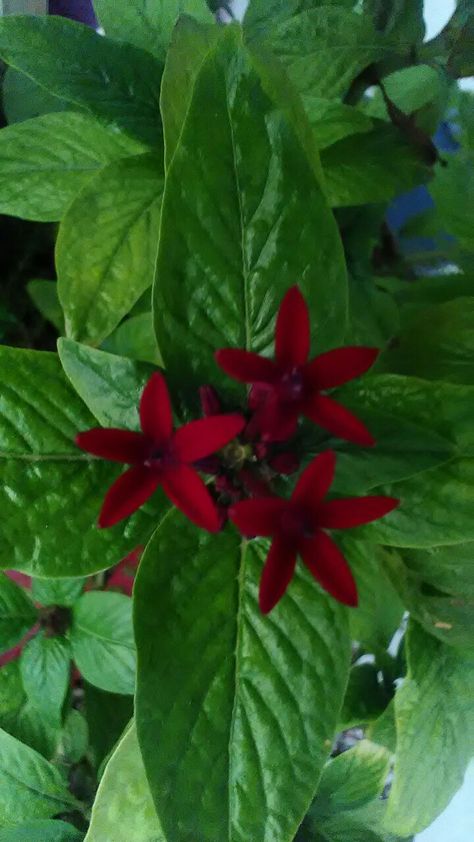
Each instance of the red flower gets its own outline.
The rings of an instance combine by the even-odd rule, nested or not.
[[[160,485],[171,501],[191,520],[199,526],[210,531],[219,530],[219,516],[215,505],[205,485],[192,464],[224,446],[245,427],[245,419],[237,414],[216,415],[210,418],[193,421],[174,431],[170,400],[164,377],[159,373],[154,373],[147,384],[140,400],[140,420],[142,433],[119,429],[94,428],[77,436],[76,442],[80,448],[99,457],[132,465],[111,487],[106,496],[99,518],[99,527],[112,526],[141,507]]]
[[[280,440],[288,438],[294,433],[299,416],[304,415],[334,435],[360,445],[370,446],[375,443],[370,433],[358,418],[322,392],[343,384],[366,372],[373,364],[378,354],[378,349],[354,346],[336,349],[325,353],[309,361],[310,341],[309,312],[305,301],[297,286],[293,286],[286,294],[281,304],[277,318],[275,338],[275,361],[254,353],[238,349],[222,349],[215,354],[219,365],[228,375],[242,382],[252,384],[251,405],[256,411],[260,429],[267,439]]]
[[[276,497],[258,498],[237,503],[230,509],[229,516],[243,534],[249,536],[272,536],[273,540],[264,568],[260,583],[259,604],[263,613],[269,613],[283,596],[293,575],[298,554],[322,587],[340,602],[352,606],[357,605],[357,590],[351,571],[340,550],[325,530],[350,528],[371,522],[382,517],[394,509],[400,503],[397,499],[384,496],[373,496],[323,501],[333,481],[336,458],[333,451],[325,451],[316,457],[302,473],[289,501]]]

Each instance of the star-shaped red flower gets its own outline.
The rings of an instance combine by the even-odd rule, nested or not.
[[[366,372],[373,364],[378,354],[378,349],[356,346],[340,348],[324,353],[309,361],[310,341],[309,312],[305,301],[297,286],[293,286],[286,294],[280,306],[277,319],[275,338],[275,361],[254,353],[239,349],[223,349],[216,352],[216,358],[219,365],[228,375],[242,382],[252,385],[251,399],[262,434],[269,439],[284,440],[294,433],[299,416],[304,415],[334,435],[359,445],[372,446],[375,441],[363,423],[345,408],[322,392],[341,385]]]
[[[229,516],[243,534],[249,537],[258,536],[272,536],[273,540],[260,581],[259,604],[263,613],[268,613],[284,595],[293,575],[298,555],[322,587],[340,602],[350,606],[357,606],[357,589],[350,569],[340,550],[325,530],[350,528],[371,522],[384,516],[394,509],[399,503],[397,499],[384,496],[371,496],[324,501],[333,480],[336,458],[333,451],[325,451],[317,456],[300,476],[290,500],[274,497],[259,498],[240,502],[231,507]]]
[[[245,427],[245,419],[237,414],[223,414],[191,422],[174,431],[170,399],[165,380],[160,373],[154,373],[144,388],[140,403],[141,433],[127,430],[97,428],[78,434],[75,441],[81,449],[104,459],[121,462],[132,466],[116,480],[107,493],[99,518],[99,527],[109,527],[133,513],[161,486],[171,501],[195,524],[210,531],[217,531],[220,526],[220,519],[215,505],[204,483],[192,464],[222,448]]]

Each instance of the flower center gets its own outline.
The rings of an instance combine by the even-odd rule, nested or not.
[[[144,462],[144,466],[148,468],[161,468],[168,467],[176,463],[177,461],[170,450],[165,448],[158,448],[153,445],[149,456]]]
[[[281,520],[281,529],[288,538],[296,539],[294,538],[301,537],[306,531],[306,527],[304,513],[296,507],[289,507],[282,513]]]
[[[286,402],[295,402],[302,399],[304,391],[304,379],[301,367],[293,367],[285,372],[282,377],[279,384],[279,390],[280,398]]]

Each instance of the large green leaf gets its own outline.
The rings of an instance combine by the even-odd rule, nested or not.
[[[67,334],[72,338],[98,345],[118,324],[152,282],[157,250],[163,182],[163,163],[160,155],[140,155],[111,164],[89,181],[68,210],[62,222],[58,237],[56,253],[59,296],[64,310]]]
[[[462,248],[472,251],[474,247],[474,236],[469,221],[474,212],[474,152],[463,152],[457,155],[448,155],[448,166],[438,165],[435,178],[430,186],[430,192],[436,204],[437,219],[445,232],[454,236]]]
[[[119,593],[97,591],[84,594],[75,604],[73,610],[73,620],[70,632],[70,638],[73,657],[81,673],[88,682],[111,693],[133,694],[135,686],[136,657],[132,621],[132,601],[129,597]]]
[[[162,221],[155,290],[155,307],[158,341],[171,381],[188,391],[207,381],[232,383],[217,370],[212,353],[222,346],[238,346],[259,352],[272,349],[274,318],[280,301],[289,286],[298,282],[309,300],[314,335],[321,349],[339,343],[345,327],[347,290],[342,251],[337,229],[320,187],[298,141],[283,115],[268,100],[241,44],[239,30],[230,26],[201,66],[179,144],[169,169],[163,202]]]
[[[33,638],[24,648],[21,655],[20,666],[23,684],[27,697],[31,703],[42,715],[53,723],[59,726],[61,718],[61,711],[69,683],[70,677],[70,650],[67,641],[61,637],[48,637],[41,633]]]
[[[120,39],[138,46],[164,57],[168,46],[173,28],[178,17],[182,13],[186,13],[205,23],[212,23],[213,19],[205,0],[135,0],[131,3],[127,0],[94,0],[94,8],[107,35]]]
[[[409,323],[399,336],[396,346],[385,355],[384,363],[391,371],[423,377],[433,380],[445,380],[458,383],[474,385],[474,298],[463,297],[422,310]]]
[[[397,729],[397,750],[395,762],[395,775],[388,805],[387,827],[397,833],[406,835],[419,832],[426,827],[443,811],[462,782],[466,766],[471,757],[474,734],[474,722],[472,704],[472,686],[474,675],[474,661],[471,653],[448,647],[433,638],[412,621],[408,631],[407,642],[408,675],[396,695],[395,702]]]
[[[27,76],[11,67],[7,67],[2,78],[2,106],[8,124],[19,122],[53,112],[65,111],[69,104],[55,96],[40,86]]]
[[[313,9],[321,5],[329,6],[334,5],[350,7],[354,6],[354,0],[327,0],[323,3],[319,0],[249,0],[248,6],[244,19],[245,28],[250,37],[260,36],[265,38],[276,25],[289,21],[301,12]]]
[[[231,529],[212,536],[198,531],[175,512],[163,519],[142,560],[135,588],[135,629],[138,653],[137,728],[149,783],[163,830],[175,842],[197,837],[202,842],[276,839],[291,842],[314,793],[332,741],[348,672],[348,635],[345,609],[322,593],[306,571],[299,567],[286,595],[270,616],[261,616],[257,602],[258,583],[267,546],[259,542],[243,543]]]
[[[128,44],[121,44],[97,34],[93,29],[63,18],[25,15],[0,18],[0,55],[6,63],[18,69],[55,95],[119,126],[132,136],[154,145],[158,144],[161,134],[161,123],[159,109],[159,94],[162,65],[146,52]]]
[[[23,589],[3,573],[0,576],[0,651],[4,652],[15,646],[36,622],[37,618],[37,612],[32,602]]]
[[[58,770],[35,751],[0,729],[0,770],[2,777],[2,785],[0,789],[0,826],[14,825],[35,818],[48,818],[58,813],[74,809],[76,805],[75,799],[69,794],[65,783]]]
[[[92,809],[91,823],[86,837],[85,842],[132,842],[165,842],[165,837],[162,832],[152,799],[138,743],[135,725],[132,725],[119,742],[104,771]]]
[[[118,356],[80,344],[70,339],[59,339],[58,344],[59,356],[66,375],[90,411],[102,426],[118,427],[140,430],[138,409],[140,396],[146,382],[153,370],[150,366],[137,363],[127,358]]]
[[[75,446],[74,438],[78,431],[96,426],[96,421],[70,386],[62,371],[57,354],[2,347],[0,351],[0,376],[2,384],[2,398],[0,410],[0,454],[2,526],[0,548],[0,567],[17,569],[44,577],[65,577],[85,575],[113,565],[138,544],[146,541],[153,528],[154,521],[152,504],[125,522],[109,530],[99,530],[95,525],[105,491],[118,474],[117,466],[90,458]]]
[[[380,669],[376,663],[360,663],[353,666],[350,672],[348,684],[338,727],[340,731],[374,722],[384,711],[391,698],[379,680]]]
[[[93,174],[111,161],[140,153],[145,147],[124,134],[108,128],[91,115],[71,112],[48,114],[0,130],[0,212],[32,220],[57,221],[61,218],[74,197]]]
[[[39,821],[28,822],[17,827],[0,830],[0,842],[80,842],[84,838],[82,833],[74,827],[66,822],[61,821],[37,820]]]
[[[57,723],[53,723],[43,717],[40,711],[29,702],[24,691],[20,670],[20,661],[16,659],[2,666],[0,670],[0,727],[17,739],[34,749],[48,759],[52,759],[55,755],[60,734]]]
[[[421,580],[446,593],[467,595],[474,596],[474,542],[449,546],[443,546],[422,550],[403,550],[403,560],[406,567]]]
[[[117,355],[134,360],[142,361],[161,366],[162,360],[157,344],[154,328],[152,313],[148,312],[132,316],[121,323],[102,344],[103,349]]]

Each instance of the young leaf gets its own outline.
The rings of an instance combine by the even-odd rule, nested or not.
[[[70,636],[73,657],[79,670],[87,681],[96,686],[111,693],[134,694],[136,659],[132,622],[132,599],[120,593],[90,592],[83,595],[73,607],[73,620]]]
[[[42,716],[59,726],[61,719],[61,711],[69,683],[70,675],[70,652],[68,642],[62,637],[47,637],[42,633],[35,636],[23,649],[20,661],[20,667],[23,684],[26,694],[32,706],[40,712]]]
[[[101,780],[92,809],[91,823],[84,842],[103,842],[109,838],[117,842],[167,842],[156,814],[139,748],[135,726],[133,723],[124,734],[108,762]]]
[[[0,496],[2,519],[0,550],[0,569],[10,567],[42,577],[64,577],[85,575],[113,565],[138,544],[144,543],[153,528],[153,519],[142,510],[125,524],[109,530],[99,530],[95,525],[105,492],[118,473],[117,468],[110,463],[88,458],[74,443],[75,434],[96,425],[95,420],[72,389],[62,371],[57,354],[2,347],[0,351],[0,377],[2,384],[2,403],[0,411]]]
[[[55,95],[118,126],[132,136],[152,145],[159,143],[161,135],[161,123],[159,109],[159,94],[162,65],[148,53],[129,44],[122,44],[99,35],[92,29],[61,17],[24,15],[0,18],[0,55],[6,63],[18,69]]]
[[[57,820],[38,820],[19,825],[19,826],[0,830],[0,836],[1,842],[80,842],[84,838],[81,832],[71,825],[65,822]]]
[[[103,349],[117,355],[138,361],[147,362],[156,366],[162,366],[162,359],[158,348],[154,330],[152,312],[147,312],[128,318],[119,325],[115,330],[102,344]]]
[[[60,812],[76,808],[76,801],[70,794],[62,777],[56,768],[35,751],[0,729],[0,770],[2,777],[2,786],[0,790],[0,822],[2,826],[8,826],[36,818],[48,818]]]
[[[412,620],[407,635],[408,675],[395,697],[397,732],[397,746],[394,781],[388,803],[387,828],[398,834],[418,833],[426,827],[443,811],[462,782],[466,766],[471,756],[474,733],[474,722],[472,712],[472,683],[474,676],[474,662],[471,653],[446,646],[429,635]]]
[[[215,535],[201,534],[174,512],[163,519],[143,558],[135,585],[135,627],[138,655],[136,712],[138,733],[147,775],[163,831],[175,842],[183,842],[192,836],[205,842],[276,839],[292,839],[313,795],[332,741],[348,672],[348,635],[345,610],[321,591],[301,566],[283,599],[269,616],[261,615],[257,602],[258,583],[267,546],[257,542],[245,543],[230,529]]]
[[[64,317],[59,300],[57,289],[57,283],[54,281],[39,279],[33,279],[27,285],[27,292],[35,305],[43,317],[52,323],[59,333],[64,333]]]
[[[94,8],[101,24],[107,35],[130,43],[147,50],[161,57],[165,56],[174,25],[179,15],[183,13],[190,15],[203,23],[213,23],[213,18],[205,0],[136,0],[132,3],[127,0],[94,0]]]
[[[140,395],[153,370],[150,366],[80,344],[72,340],[60,338],[58,342],[58,352],[64,370],[71,383],[90,411],[101,425],[136,430],[140,429],[138,411]]]
[[[58,236],[56,254],[59,297],[64,310],[67,334],[75,339],[97,345],[109,335],[152,283],[157,249],[163,182],[163,163],[160,155],[140,155],[110,164],[90,180],[69,208],[62,222]]]
[[[154,295],[158,343],[171,381],[190,395],[204,382],[219,382],[233,388],[216,367],[212,352],[223,346],[241,347],[258,352],[273,350],[274,321],[278,306],[289,286],[297,282],[308,298],[315,340],[321,349],[337,344],[344,332],[347,300],[345,269],[338,232],[318,182],[296,137],[282,113],[265,97],[248,55],[239,42],[239,31],[230,26],[201,65],[179,144],[169,169],[163,203],[162,222]],[[213,111],[212,126],[207,117]]]
[[[65,113],[47,114],[0,130],[0,212],[32,220],[57,221],[61,219],[71,201],[95,172],[114,160],[141,153],[146,147],[121,133],[107,127],[91,115],[71,112]]]
[[[23,589],[1,572],[0,577],[0,652],[4,652],[14,647],[32,627],[37,620],[37,612],[32,602]]]
[[[83,589],[86,580],[83,578],[42,579],[34,578],[32,582],[32,592],[33,598],[43,606],[59,606],[70,607],[79,597]]]

